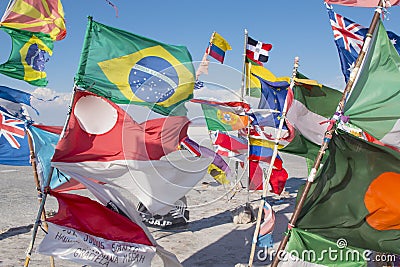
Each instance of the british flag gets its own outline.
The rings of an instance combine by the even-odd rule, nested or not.
[[[337,47],[341,63],[342,71],[345,77],[346,84],[351,72],[354,67],[355,62],[361,49],[363,45],[364,39],[369,29],[348,19],[332,11],[332,7],[329,6],[327,7],[331,25],[333,31],[335,43]],[[400,37],[393,33],[394,32],[387,31],[389,37],[397,51],[400,53],[400,42],[396,42]]]
[[[19,149],[21,146],[17,138],[15,137],[21,138],[23,139],[25,135],[24,126],[24,122],[20,120],[12,118],[5,113],[0,111],[0,138],[3,136],[8,142],[11,146],[12,148]]]

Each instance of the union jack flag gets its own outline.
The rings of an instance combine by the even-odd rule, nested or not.
[[[327,7],[331,25],[333,31],[335,43],[337,47],[339,54],[341,65],[342,71],[345,77],[345,80],[347,84],[351,72],[354,67],[355,62],[361,49],[366,35],[369,29],[348,19],[332,11],[332,7],[328,6]],[[400,37],[390,31],[386,31],[389,37],[396,50],[400,53],[400,42],[396,42]]]
[[[20,120],[16,119],[13,118],[0,111],[0,137],[3,136],[13,148],[18,149],[22,146],[20,144],[17,138],[16,137],[20,138],[24,138],[25,134],[24,127],[24,122]]]

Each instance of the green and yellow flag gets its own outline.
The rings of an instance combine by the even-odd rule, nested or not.
[[[53,42],[49,35],[40,32],[36,33],[23,30],[14,29],[2,26],[1,25],[0,29],[8,33],[12,39],[12,50],[10,55],[8,61],[0,65],[0,73],[16,79],[23,80],[33,85],[42,87],[47,85],[48,82],[46,78],[45,68],[45,64],[49,59],[52,54],[53,46]]]
[[[247,127],[248,123],[248,116],[244,115],[238,115],[232,112],[224,110],[219,109],[210,105],[202,104],[201,106],[203,111],[207,126],[208,130],[213,131],[219,130],[222,131],[232,131],[241,129]]]
[[[400,208],[398,204],[400,200],[398,190],[400,186],[400,153],[390,148],[367,142],[344,132],[334,134],[329,146],[329,155],[316,180],[312,185],[298,220],[297,227],[312,233],[320,235],[335,242],[340,239],[345,239],[348,246],[368,249],[379,252],[400,254]]]
[[[176,108],[182,103],[193,97],[193,93],[195,78],[191,55],[185,46],[177,46],[165,44],[118,29],[107,26],[94,21],[89,17],[85,41],[80,61],[80,65],[75,80],[77,85],[105,97],[118,104],[135,104],[147,106],[154,111],[164,115],[176,114]]]

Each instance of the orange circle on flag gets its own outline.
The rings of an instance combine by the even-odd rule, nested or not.
[[[397,192],[400,187],[400,174],[392,172],[383,173],[373,180],[369,186],[364,198],[364,202],[369,213],[366,218],[367,223],[373,228],[377,230],[400,230],[400,194]]]

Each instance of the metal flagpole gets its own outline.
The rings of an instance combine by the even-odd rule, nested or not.
[[[28,267],[32,253],[39,225],[40,225],[42,213],[44,212],[44,207],[47,197],[50,183],[51,179],[54,169],[55,168],[51,167],[49,174],[43,188],[44,188],[43,192],[41,192],[42,196],[41,204],[40,205],[34,226],[32,233],[32,238],[26,253],[26,257],[24,265],[24,267]],[[73,101],[74,103],[75,93],[77,89],[78,88],[74,85],[72,97],[71,96],[71,101],[68,112],[66,121],[63,128],[62,132],[60,136],[60,140],[63,137],[64,133],[69,121],[71,114]]]
[[[328,147],[328,145],[336,128],[336,122],[339,120],[344,108],[345,100],[352,89],[355,81],[370,45],[372,38],[374,32],[380,16],[385,5],[385,0],[381,0],[378,7],[376,9],[365,39],[363,46],[355,63],[355,66],[351,73],[349,80],[343,92],[343,94],[336,111],[332,118],[332,121],[325,134],[324,139],[309,175],[303,191],[290,220],[288,224],[288,228],[289,232],[285,235],[279,246],[275,257],[272,263],[271,267],[277,267],[283,250],[284,250],[289,239],[290,231],[295,225],[299,216],[311,186],[318,170],[325,151]]]
[[[33,142],[30,131],[28,129],[27,131],[28,139],[28,143],[30,151],[30,155],[31,167],[32,165],[34,179],[38,193],[38,197],[39,203],[40,204],[42,200],[42,194],[40,184],[40,182],[37,170],[36,158],[34,148]],[[43,226],[46,231],[48,230],[48,224],[47,226],[46,219],[45,210],[44,207],[41,213],[41,219],[43,223]],[[54,267],[55,266],[54,257],[50,255],[50,266]]]
[[[255,251],[261,224],[262,214],[263,209],[265,204],[267,194],[269,181],[271,176],[275,160],[277,156],[279,143],[281,137],[282,129],[286,115],[288,102],[287,97],[286,97],[283,108],[282,112],[282,116],[280,119],[278,130],[274,142],[275,142],[272,156],[271,161],[269,165],[265,179],[263,179],[263,190],[257,217],[256,225],[253,237],[251,250],[249,260],[248,267],[252,267],[253,264]],[[299,58],[295,57],[290,88],[294,88],[294,81],[296,77],[297,73]]]

